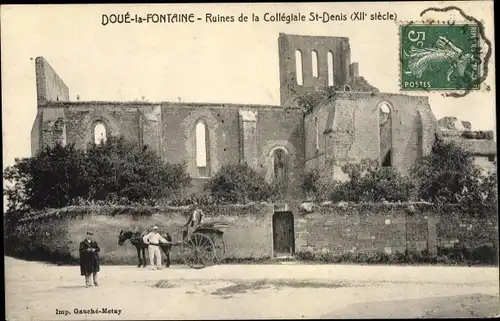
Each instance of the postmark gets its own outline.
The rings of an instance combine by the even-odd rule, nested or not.
[[[478,24],[473,22],[460,24],[416,24],[410,23],[399,26],[400,42],[400,87],[402,91],[441,91],[476,90],[480,89],[481,75],[481,52],[479,30]]]

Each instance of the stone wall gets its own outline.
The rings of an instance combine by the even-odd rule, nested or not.
[[[114,262],[135,262],[136,250],[128,241],[122,246],[118,246],[118,236],[121,230],[130,230],[137,226],[142,229],[149,228],[157,224],[162,230],[172,232],[173,240],[180,240],[182,233],[174,231],[186,223],[186,218],[181,212],[172,212],[170,213],[156,213],[151,216],[139,219],[129,215],[122,215],[111,217],[101,215],[83,219],[74,218],[68,221],[68,233],[71,244],[69,249],[72,257],[78,257],[78,244],[83,239],[88,228],[95,231],[95,237],[99,242],[102,252],[102,259]],[[230,226],[224,234],[223,239],[227,248],[227,257],[245,259],[253,258],[270,257],[272,249],[270,245],[272,244],[269,221],[265,215],[260,214],[253,216],[234,216],[218,215],[209,217],[206,219],[227,222]],[[180,247],[172,247],[172,258],[176,256],[181,259]]]
[[[498,221],[496,217],[485,219],[475,218],[459,213],[452,213],[454,214],[442,216],[440,220],[437,223],[437,230],[438,244],[444,248],[451,248],[463,246],[470,249],[485,245],[494,245],[498,246]]]
[[[86,208],[71,207],[60,210],[51,210],[49,215],[43,214],[39,217],[23,221],[19,225],[16,235],[24,236],[19,242],[38,245],[50,252],[51,250],[59,254],[69,254],[73,259],[77,259],[79,243],[84,239],[87,231],[92,231],[101,249],[101,257],[104,263],[125,264],[137,264],[137,251],[128,241],[122,246],[118,245],[118,238],[121,230],[132,230],[136,227],[142,230],[157,225],[164,231],[170,232],[174,240],[180,240],[182,235],[180,230],[176,231],[185,224],[187,216],[191,210],[187,208],[150,208],[147,215],[136,215],[145,209],[137,209],[136,214],[133,208],[127,209],[124,213],[113,215],[114,208]],[[229,206],[218,209],[210,208],[204,208],[206,221],[222,221],[229,224],[229,228],[225,231],[223,239],[227,247],[226,257],[233,259],[257,259],[272,256],[272,205],[256,205],[254,206]],[[183,259],[179,252],[180,247],[173,247],[171,259]]]
[[[286,106],[293,105],[293,98],[298,94],[300,95],[315,89],[328,86],[328,75],[327,54],[331,51],[333,58],[333,82],[335,86],[341,86],[349,82],[350,78],[351,55],[350,48],[349,39],[345,37],[329,37],[313,36],[291,35],[281,33],[278,38],[280,69],[281,105]],[[297,85],[296,63],[295,54],[297,50],[301,52],[302,58],[302,67],[303,85]],[[317,65],[318,77],[313,77],[312,60],[312,53],[313,49],[317,54]],[[353,67],[353,73],[357,68]]]
[[[305,150],[306,166],[307,170],[324,166],[331,169],[328,175],[333,175],[338,174],[342,165],[351,162],[358,162],[365,158],[378,160],[380,156],[379,112],[378,107],[383,102],[389,103],[391,110],[392,166],[403,171],[411,166],[420,157],[430,151],[437,128],[433,120],[433,116],[428,103],[427,98],[394,94],[380,93],[345,93],[337,93],[335,98],[318,106],[305,116],[304,125],[306,146]],[[317,131],[319,136],[317,149],[316,142]]]
[[[164,160],[174,163],[186,162],[188,174],[193,178],[203,180],[198,173],[195,162],[196,143],[195,138],[195,125],[202,120],[208,128],[208,144],[210,173],[216,173],[224,164],[237,164],[244,161],[261,173],[271,182],[273,174],[272,151],[276,148],[282,148],[286,150],[288,156],[287,167],[289,182],[289,190],[288,197],[293,198],[301,195],[300,182],[300,176],[303,164],[303,138],[302,115],[299,109],[286,109],[275,106],[264,106],[217,104],[166,103],[162,107],[162,152]]]
[[[107,135],[121,135],[130,141],[149,145],[164,161],[177,164],[186,163],[187,173],[194,179],[206,179],[205,173],[199,173],[195,163],[196,144],[195,126],[200,120],[207,126],[208,140],[207,149],[208,153],[208,177],[212,176],[225,164],[235,164],[245,162],[262,174],[271,182],[274,176],[273,151],[277,148],[285,150],[287,156],[286,167],[288,182],[287,197],[291,199],[302,196],[300,177],[303,170],[304,150],[302,112],[298,109],[269,106],[219,104],[170,103],[158,104],[135,102],[114,103],[110,102],[52,102],[40,108],[32,130],[32,151],[36,152],[41,146],[54,144],[58,140],[69,143],[74,143],[76,148],[84,149],[94,140],[93,133],[94,126],[99,122],[105,126]],[[244,115],[251,115],[251,121],[242,121],[242,111]],[[201,192],[197,188],[192,192]]]
[[[40,106],[44,105],[48,102],[65,101],[69,101],[69,89],[63,81],[46,60],[42,57],[37,57],[35,60],[36,86],[37,88],[37,105]]]
[[[67,143],[74,143],[76,148],[85,149],[89,143],[94,141],[93,132],[94,126],[99,122],[105,126],[107,135],[122,135],[128,140],[135,142],[141,141],[149,145],[155,150],[159,150],[160,134],[159,128],[160,117],[154,110],[155,105],[131,102],[127,103],[97,102],[51,102],[39,108],[35,121],[32,134],[32,154],[42,146],[54,144],[57,139],[62,140]],[[35,135],[36,127],[39,131],[39,135]]]
[[[304,212],[296,215],[296,251],[316,252],[320,251],[335,254],[350,253],[370,253],[383,252],[389,254],[398,252],[403,253],[407,250],[411,252],[419,252],[427,250],[431,253],[437,253],[438,248],[449,248],[463,246],[470,249],[487,244],[498,248],[498,224],[496,218],[471,218],[468,214],[458,213],[438,215],[427,205],[417,206],[415,211],[408,210],[409,204],[376,204],[371,206],[353,205],[346,207],[333,205],[325,206],[315,206],[311,212]]]
[[[140,127],[139,131],[141,139],[142,144],[148,145],[158,156],[162,157],[161,152],[162,143],[161,130],[161,108],[158,106],[151,106],[150,108],[142,108],[140,118]]]
[[[334,206],[316,207],[312,213],[303,213],[298,220],[296,231],[296,243],[298,251],[314,252],[319,251],[327,251],[335,255],[348,252],[355,253],[371,253],[380,252],[389,254],[406,251],[407,241],[414,238],[407,236],[407,224],[405,211],[400,209],[390,209],[386,207],[372,208],[352,207],[346,208]]]
[[[498,249],[498,220],[492,217],[488,219],[472,218],[468,214],[460,213],[436,215],[428,204],[406,204],[336,205],[314,206],[307,211],[295,204],[255,204],[257,205],[235,206],[203,207],[207,221],[224,221],[230,224],[224,235],[228,258],[233,259],[265,258],[273,256],[273,214],[277,211],[292,211],[294,218],[295,252],[328,252],[335,255],[347,253],[363,253],[367,254],[384,253],[388,254],[403,253],[407,250],[414,253],[427,250],[431,253],[437,253],[439,248],[465,247],[471,250],[483,245]],[[101,247],[104,262],[136,264],[136,250],[129,242],[122,246],[118,246],[118,236],[121,230],[144,229],[157,224],[162,230],[171,232],[174,239],[180,239],[180,232],[174,232],[186,222],[186,216],[193,210],[189,207],[175,208],[130,208],[104,207],[100,208],[70,207],[65,209],[53,210],[36,218],[25,220],[18,225],[15,237],[19,237],[16,242],[9,241],[11,246],[19,246],[19,242],[31,246],[36,245],[47,253],[53,253],[69,255],[74,258],[78,258],[78,244],[85,236],[86,230],[91,230]],[[173,248],[172,258],[181,258],[177,248]]]
[[[39,145],[41,134],[41,119],[42,111],[38,108],[37,113],[37,114],[32,127],[30,136],[31,150],[31,155],[36,155],[40,147]]]

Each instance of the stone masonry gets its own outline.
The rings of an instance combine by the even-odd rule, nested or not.
[[[415,206],[415,211],[408,211],[409,204],[340,205],[314,205],[310,211],[302,211],[297,204],[291,202],[287,204],[263,204],[247,206],[233,206],[217,208],[202,208],[210,220],[227,222],[230,226],[224,234],[228,258],[258,258],[275,256],[274,239],[277,235],[273,224],[273,218],[277,211],[285,210],[293,212],[294,228],[294,252],[325,253],[336,255],[350,253],[356,254],[361,253],[368,254],[383,253],[390,254],[410,252],[415,253],[426,251],[435,254],[441,249],[466,248],[470,250],[485,246],[498,250],[498,221],[496,217],[482,218],[472,218],[469,214],[458,212],[448,215],[435,212],[428,206]],[[22,219],[18,227],[20,240],[25,239],[28,244],[35,242],[51,249],[64,247],[75,258],[78,254],[78,242],[82,239],[89,228],[94,231],[106,259],[117,259],[111,263],[137,262],[130,247],[117,245],[117,236],[122,229],[126,230],[136,227],[143,229],[157,224],[167,231],[171,231],[185,222],[189,209],[184,208],[155,208],[152,215],[139,217],[128,214],[110,215],[111,207],[96,209],[97,213],[93,217],[81,215],[82,208],[72,207],[66,209],[65,215],[61,216],[54,209],[51,216],[42,212],[38,220],[35,215],[31,218]],[[173,247],[174,256],[178,256],[178,248]]]
[[[68,87],[45,59],[39,56],[35,62],[37,97],[37,115],[31,131],[32,155],[42,147],[57,142],[74,143],[77,148],[84,149],[96,139],[98,124],[105,129],[104,135],[123,135],[126,139],[150,146],[165,162],[184,163],[194,182],[193,192],[199,192],[202,184],[227,163],[245,163],[259,171],[271,182],[279,177],[286,177],[286,198],[291,199],[302,198],[301,175],[308,170],[321,167],[326,179],[346,179],[340,167],[347,162],[357,162],[364,158],[376,159],[400,170],[405,170],[415,161],[430,152],[435,135],[440,129],[426,97],[411,96],[381,92],[360,75],[360,64],[351,62],[349,39],[344,37],[323,37],[280,34],[278,40],[281,106],[241,104],[185,103],[170,102],[154,103],[142,102],[70,101]],[[324,98],[306,111],[296,98],[313,93],[320,93],[327,88],[334,89],[334,95]],[[381,105],[389,109],[390,127],[386,126],[382,135],[379,126]],[[381,158],[380,136],[388,137],[383,153],[391,156]],[[196,131],[205,129],[205,142],[197,141]],[[281,159],[278,167],[275,155],[284,155],[285,159]],[[199,155],[202,148],[206,150],[201,161]],[[470,127],[470,123],[463,123],[465,127]]]

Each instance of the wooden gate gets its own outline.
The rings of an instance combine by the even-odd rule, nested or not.
[[[295,251],[294,220],[292,212],[285,211],[283,212],[275,212],[273,216],[273,240],[274,256],[292,256]]]

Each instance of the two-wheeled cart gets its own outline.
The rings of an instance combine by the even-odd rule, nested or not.
[[[183,242],[172,242],[173,246],[181,245],[181,254],[186,265],[192,268],[199,269],[221,263],[225,259],[226,248],[223,239],[224,230],[228,227],[228,224],[220,222],[203,223],[195,229],[190,235],[182,235]]]

